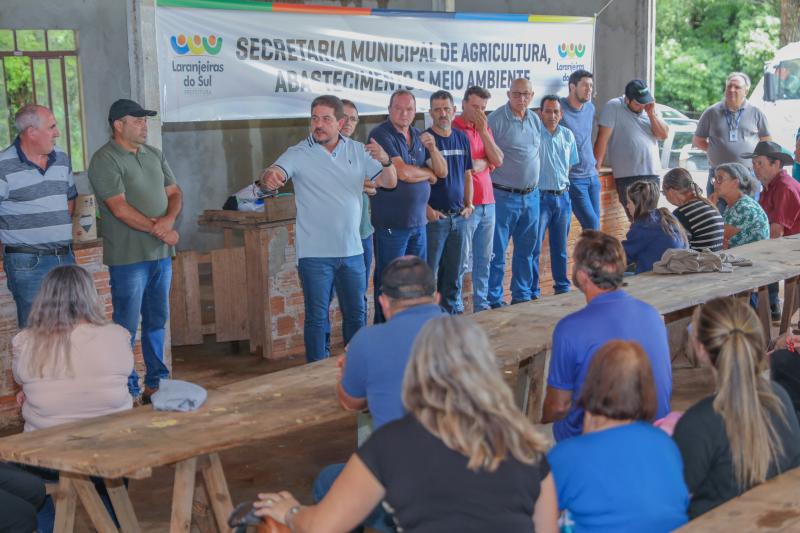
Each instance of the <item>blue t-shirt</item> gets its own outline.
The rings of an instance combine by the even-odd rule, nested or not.
[[[429,204],[433,209],[441,211],[461,211],[464,206],[464,175],[466,171],[472,169],[472,161],[469,141],[462,131],[452,128],[450,136],[444,137],[437,134],[431,127],[427,131],[435,137],[437,147],[443,156],[448,166],[448,174],[445,178],[437,180],[437,183],[431,186]]]
[[[662,317],[655,308],[620,289],[598,295],[582,309],[561,319],[553,331],[552,353],[547,384],[555,389],[572,391],[572,407],[565,418],[554,423],[553,430],[557,442],[581,434],[583,425],[583,409],[577,408],[577,401],[592,358],[598,349],[610,340],[639,341],[647,354],[653,370],[658,407],[657,418],[661,418],[669,414],[672,382],[671,363],[666,329]]]
[[[636,263],[636,274],[652,271],[654,263],[660,260],[665,251],[672,248],[683,249],[688,248],[688,243],[682,240],[676,232],[665,233],[661,225],[661,213],[657,210],[653,210],[648,215],[633,221],[625,239],[622,243],[626,253],[628,263]]]
[[[415,183],[409,183],[398,180],[396,189],[379,189],[376,195],[371,198],[371,218],[373,226],[377,228],[411,228],[427,225],[426,208],[430,193],[430,184],[426,181]],[[390,158],[399,157],[407,164],[419,167],[425,167],[430,154],[419,139],[420,131],[412,126],[409,129],[411,140],[411,147],[406,141],[405,137],[387,120],[374,128],[370,133],[369,137],[374,139],[387,153]]]
[[[384,323],[366,327],[359,330],[350,341],[346,357],[346,362],[342,379],[342,387],[347,394],[355,398],[366,398],[369,409],[373,417],[373,426],[374,430],[389,422],[399,419],[405,414],[401,399],[402,385],[406,366],[410,356],[413,343],[420,330],[430,319],[440,316],[444,313],[439,306],[432,304],[413,306],[402,311]]]
[[[596,165],[596,160],[593,153],[592,132],[595,108],[591,101],[585,103],[580,110],[571,107],[566,96],[560,99],[562,115],[561,125],[569,129],[574,135],[579,156],[579,163],[571,167],[569,175],[570,179],[591,177],[597,174]]]
[[[644,422],[635,423],[590,433],[559,443],[549,452],[548,457],[556,486],[559,507],[568,510],[575,524],[574,533],[619,533],[632,532],[665,533],[676,529],[687,522],[688,492],[683,476],[683,463],[678,447],[665,432]]]

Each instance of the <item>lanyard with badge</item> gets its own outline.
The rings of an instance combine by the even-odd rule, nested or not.
[[[725,108],[725,118],[728,126],[729,134],[729,142],[738,142],[738,131],[739,125],[744,108],[742,107],[736,112],[735,119],[732,112]]]

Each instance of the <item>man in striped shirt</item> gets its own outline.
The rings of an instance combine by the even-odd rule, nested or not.
[[[53,113],[45,107],[36,105],[25,105],[15,114],[15,124],[18,134],[12,145],[0,152],[0,240],[4,246],[3,266],[7,276],[8,286],[16,303],[19,328],[24,328],[34,299],[46,274],[56,266],[75,263],[71,248],[72,236],[72,215],[77,194],[70,162],[66,153],[56,147],[55,143],[60,134]]]

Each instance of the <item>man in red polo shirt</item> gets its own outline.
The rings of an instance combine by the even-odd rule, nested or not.
[[[466,134],[469,141],[473,165],[472,174],[472,198],[465,198],[465,205],[473,204],[474,211],[467,221],[467,236],[462,271],[462,276],[469,264],[470,252],[472,259],[473,312],[477,312],[490,308],[487,297],[490,260],[492,255],[495,218],[494,198],[490,171],[502,165],[503,153],[495,142],[485,114],[487,103],[491,96],[488,90],[478,86],[472,86],[466,90],[462,103],[462,114],[454,120],[453,126]]]
[[[766,213],[770,224],[770,238],[777,238],[793,235],[800,233],[800,184],[791,177],[782,167],[792,164],[793,159],[791,155],[783,151],[780,145],[771,141],[761,141],[756,146],[754,152],[742,154],[742,158],[753,159],[753,171],[764,187],[759,199],[759,203]],[[773,320],[780,320],[780,313],[778,294],[778,283],[769,286],[770,307]]]

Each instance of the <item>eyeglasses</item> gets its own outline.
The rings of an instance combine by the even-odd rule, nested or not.
[[[510,93],[513,98],[521,98],[528,99],[532,98],[533,94],[533,92],[525,92],[511,91]]]
[[[723,176],[719,175],[715,175],[713,179],[714,182],[717,183],[722,183],[726,178]]]

